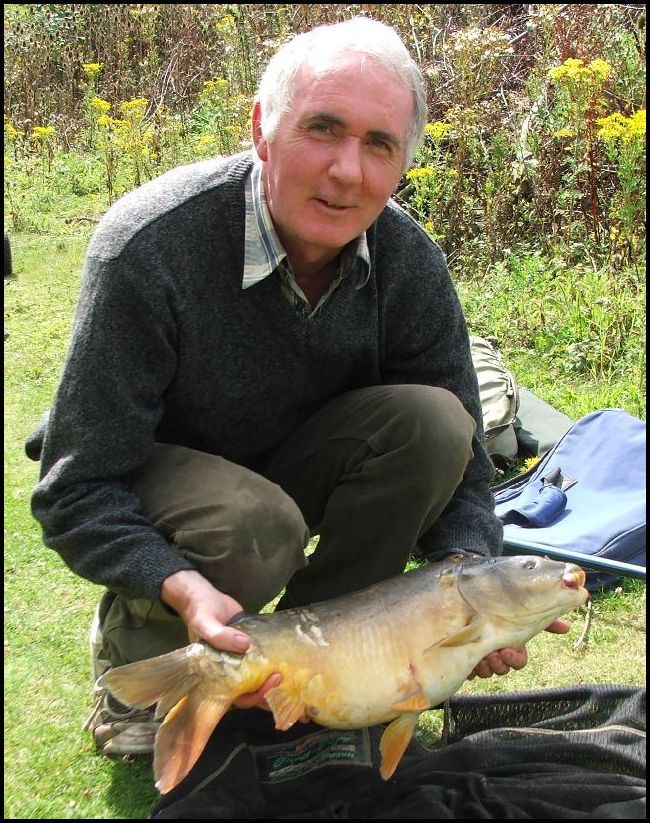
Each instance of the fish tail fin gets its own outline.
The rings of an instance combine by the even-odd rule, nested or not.
[[[383,733],[379,745],[381,756],[380,774],[383,780],[387,780],[392,776],[404,753],[411,739],[418,722],[420,712],[408,712],[401,715],[390,723]]]
[[[198,675],[192,671],[191,660],[186,647],[160,656],[131,663],[111,669],[99,678],[96,686],[106,689],[125,705],[143,709],[158,703],[156,717],[162,716],[188,692],[192,689],[198,680]]]
[[[172,790],[188,773],[198,759],[213,731],[236,697],[224,675],[221,693],[215,692],[215,680],[205,683],[205,674],[194,662],[197,654],[203,653],[203,644],[196,644],[157,657],[128,664],[110,670],[99,679],[98,686],[104,687],[120,701],[130,706],[146,708],[157,702],[156,719],[165,718],[157,731],[154,749],[154,773],[158,790],[163,794]],[[214,666],[212,672],[214,678],[221,680],[218,666]]]
[[[196,763],[214,729],[231,705],[232,698],[215,695],[206,684],[199,683],[180,699],[169,712],[157,733],[154,755],[154,773],[156,781],[156,787],[161,794],[165,794],[172,790],[188,773]]]

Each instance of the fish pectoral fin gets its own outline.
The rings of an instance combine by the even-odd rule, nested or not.
[[[387,780],[392,776],[404,753],[412,737],[418,722],[419,712],[411,712],[403,714],[391,722],[383,733],[379,746],[381,757],[380,774],[383,780]]]
[[[435,648],[463,646],[480,640],[485,626],[485,621],[481,618],[476,618],[466,626],[459,630],[450,634],[427,649],[425,653]]]
[[[197,761],[214,729],[231,705],[233,698],[215,696],[206,685],[199,684],[181,699],[170,711],[157,732],[154,750],[154,772],[157,788],[162,795],[172,790],[189,772]]]
[[[266,701],[271,709],[274,717],[276,729],[286,731],[298,721],[305,711],[305,703],[296,695],[291,693],[287,688],[281,684],[269,690],[265,696]]]
[[[416,690],[418,691],[412,693],[402,701],[392,704],[391,709],[400,712],[417,712],[429,709],[431,708],[431,704],[421,689]]]

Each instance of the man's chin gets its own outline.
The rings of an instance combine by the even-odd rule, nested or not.
[[[343,231],[339,230],[335,227],[319,227],[318,231],[309,232],[305,232],[300,241],[303,247],[317,253],[331,254],[333,252],[338,253],[363,232],[363,229],[356,230],[350,229]]]

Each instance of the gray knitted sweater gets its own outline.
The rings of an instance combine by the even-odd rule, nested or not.
[[[458,549],[490,554],[500,547],[501,534],[488,484],[494,469],[483,447],[480,405],[464,318],[442,254],[423,230],[399,208],[390,203],[367,233],[372,271],[367,285],[355,290],[355,278],[346,277],[318,312],[303,318],[285,297],[276,274],[243,291],[245,180],[253,161],[250,153],[180,167],[126,195],[107,212],[90,242],[71,343],[43,442],[41,479],[32,497],[32,511],[43,527],[44,540],[76,573],[125,596],[158,600],[164,578],[190,566],[151,525],[122,480],[146,460],[155,440],[175,443],[216,454],[253,468],[315,409],[343,391],[376,384],[422,383],[444,387],[455,393],[478,422],[474,456],[451,503],[420,544],[424,553],[435,559]]]

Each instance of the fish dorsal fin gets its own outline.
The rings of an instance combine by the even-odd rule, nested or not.
[[[381,756],[380,774],[383,780],[387,780],[392,776],[404,753],[412,737],[418,722],[419,712],[410,712],[401,715],[390,723],[383,733],[379,745]]]
[[[157,732],[154,757],[154,772],[156,780],[156,788],[163,794],[169,792],[187,775],[198,759],[215,727],[231,705],[231,698],[216,698],[207,685],[199,684],[180,700],[171,710]]]
[[[285,731],[295,724],[305,711],[305,705],[299,694],[289,691],[287,687],[282,684],[269,690],[265,695],[265,699],[272,711],[277,729]]]
[[[427,649],[429,651],[435,648],[448,647],[456,647],[466,645],[480,640],[485,626],[485,619],[477,617],[464,627],[457,631],[450,634]]]

